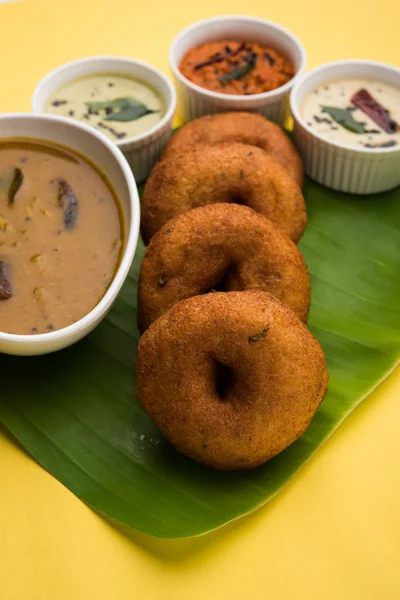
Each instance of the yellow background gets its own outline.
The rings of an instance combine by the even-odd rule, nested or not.
[[[0,432],[0,600],[121,600],[136,599],[195,600],[199,599],[344,600],[394,600],[400,598],[400,369],[359,407],[303,471],[272,503],[250,516],[240,520],[211,535],[187,541],[161,541],[134,534],[129,539],[90,510]],[[109,53],[141,58],[168,72],[167,52],[170,41],[181,28],[192,21],[215,14],[247,13],[274,20],[290,28],[303,40],[309,56],[309,67],[331,60],[351,57],[372,58],[400,65],[400,2],[396,0],[275,0],[201,0],[197,2],[174,0],[28,0],[14,4],[0,4],[0,111],[30,110],[30,96],[37,81],[57,64],[83,56]]]

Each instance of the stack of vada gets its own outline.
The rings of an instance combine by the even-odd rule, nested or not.
[[[327,391],[328,374],[323,350],[306,326],[310,302],[310,279],[304,259],[296,245],[307,225],[306,207],[300,186],[303,181],[302,162],[294,146],[282,129],[258,114],[237,112],[205,116],[186,124],[172,138],[146,183],[142,204],[142,235],[148,245],[141,267],[138,291],[138,325],[141,333],[136,362],[137,398],[163,434],[180,452],[209,467],[227,470],[253,468],[274,457],[304,433]]]

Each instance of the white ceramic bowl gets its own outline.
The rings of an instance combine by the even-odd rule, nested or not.
[[[206,19],[193,24],[181,31],[171,44],[169,55],[169,59],[174,78],[179,100],[179,110],[183,120],[187,121],[206,114],[238,110],[243,111],[256,111],[261,113],[271,120],[283,125],[289,113],[288,104],[288,97],[291,89],[304,70],[306,62],[306,53],[301,43],[291,32],[276,24],[262,19],[237,15],[239,16],[222,16]],[[181,60],[189,50],[202,44],[225,39],[254,42],[272,46],[283,53],[293,64],[296,72],[295,76],[283,86],[272,91],[248,96],[223,94],[205,89],[191,82],[180,72],[179,67]]]
[[[44,115],[20,114],[0,114],[0,139],[12,137],[35,138],[57,143],[76,151],[92,161],[108,179],[120,200],[126,224],[126,242],[122,260],[112,283],[99,303],[84,317],[68,327],[52,332],[36,335],[19,335],[0,332],[0,352],[19,355],[35,355],[56,351],[74,343],[86,335],[97,326],[109,310],[128,274],[137,246],[140,222],[140,207],[137,189],[134,178],[127,162],[117,147],[102,134],[90,127],[67,118]]]
[[[326,64],[312,70],[296,83],[291,93],[290,104],[294,120],[294,139],[304,161],[306,173],[313,179],[322,184],[335,190],[357,194],[370,194],[382,192],[400,185],[400,145],[387,148],[372,149],[363,147],[355,148],[333,140],[329,140],[314,131],[301,116],[301,106],[305,96],[317,86],[326,81],[338,78],[365,78],[377,80],[400,87],[400,69],[383,63],[363,60],[346,60]]]
[[[137,183],[142,183],[148,176],[152,168],[159,158],[162,150],[169,140],[172,129],[172,122],[176,107],[176,95],[174,87],[166,76],[157,69],[147,63],[137,60],[128,58],[108,56],[99,56],[80,59],[65,64],[48,73],[39,83],[34,91],[32,99],[32,110],[36,113],[44,113],[48,98],[58,89],[70,81],[84,76],[99,73],[115,73],[126,74],[147,84],[159,93],[164,103],[165,109],[165,115],[156,125],[149,130],[139,135],[121,140],[115,142],[126,157],[132,169]]]

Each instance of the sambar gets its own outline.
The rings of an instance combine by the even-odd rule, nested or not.
[[[14,138],[1,140],[0,145],[0,331],[17,334],[33,334],[44,333],[63,328],[77,321],[93,309],[105,293],[113,278],[119,263],[124,242],[124,225],[118,199],[104,175],[84,157],[66,148],[39,140]]]

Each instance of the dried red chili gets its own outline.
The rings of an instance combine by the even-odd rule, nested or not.
[[[366,114],[380,127],[387,133],[396,133],[399,129],[398,123],[391,118],[389,111],[384,108],[378,101],[376,101],[366,89],[361,89],[351,97],[351,102]]]

